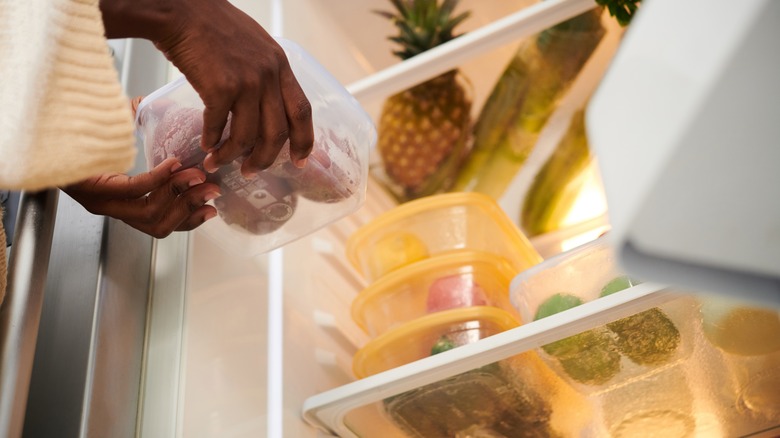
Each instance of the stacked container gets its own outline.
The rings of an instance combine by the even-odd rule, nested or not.
[[[348,257],[354,266],[371,284],[359,293],[352,306],[353,320],[373,338],[354,356],[353,371],[358,378],[366,377],[509,330],[520,325],[521,320],[509,300],[509,283],[516,274],[540,262],[541,258],[492,198],[477,193],[456,193],[428,197],[402,205],[377,218],[352,236],[347,243]],[[454,436],[460,434],[511,434],[513,430],[538,430],[542,437],[549,432],[550,408],[541,395],[545,382],[534,374],[541,364],[533,357],[498,362],[386,399],[383,404],[386,415],[406,434],[414,436]]]

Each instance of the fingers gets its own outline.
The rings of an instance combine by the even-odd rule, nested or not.
[[[209,220],[217,216],[217,212],[216,208],[210,205],[204,205],[199,208],[182,222],[178,226],[175,231],[191,231]]]
[[[314,137],[311,105],[296,79],[288,63],[285,63],[280,72],[280,83],[283,101],[289,127],[290,143],[290,153],[293,164],[300,168],[304,167],[306,158],[313,148]]]
[[[276,53],[277,68],[268,67],[260,74],[253,78],[245,78],[241,81],[239,98],[228,112],[226,105],[227,100],[207,106],[204,116],[204,130],[202,147],[211,153],[204,161],[204,169],[210,173],[240,157],[247,156],[242,165],[242,174],[247,177],[269,167],[274,161],[286,142],[290,141],[290,156],[294,165],[302,167],[313,146],[314,138],[311,106],[295,77],[283,51]],[[229,138],[217,149],[212,149],[220,140],[228,119],[228,114],[231,114]]]
[[[282,96],[278,89],[272,88],[265,91],[263,102],[261,104],[262,108],[258,141],[251,153],[243,162],[241,170],[244,176],[249,176],[267,168],[272,165],[283,146],[288,141],[289,135],[288,125],[284,110]]]
[[[163,201],[153,199],[151,195],[148,199],[147,212],[149,216],[137,221],[126,221],[131,225],[157,238],[163,238],[175,231],[187,231],[195,228],[210,219],[216,216],[216,208],[205,204],[219,196],[218,186],[208,183],[203,183],[192,187],[168,204]]]
[[[216,209],[204,205],[220,195],[219,186],[211,183],[205,183],[206,174],[197,168],[183,169],[173,174],[167,173],[164,181],[148,192],[136,197],[131,197],[127,194],[142,192],[158,178],[155,172],[160,172],[160,168],[166,170],[165,162],[152,171],[134,178],[123,175],[116,175],[115,181],[96,185],[92,182],[87,186],[82,185],[67,192],[74,197],[92,213],[109,216],[123,221],[137,229],[158,238],[162,238],[177,230],[190,230],[216,215]],[[106,193],[112,193],[122,187],[124,191],[113,197],[106,197]],[[100,192],[101,196],[94,196],[94,192]]]
[[[141,197],[161,186],[167,181],[171,174],[182,166],[176,158],[168,158],[150,171],[134,176],[129,176],[122,174],[104,174],[62,189],[77,196],[82,193],[88,194],[93,200],[119,198],[125,199]]]
[[[133,118],[135,118],[136,117],[137,109],[144,97],[145,96],[137,96],[133,98],[132,98],[130,102],[131,109]]]
[[[226,141],[218,148],[210,152],[206,157],[204,161],[204,169],[210,173],[216,171],[218,167],[228,164],[243,154],[244,151],[249,150],[256,147],[255,143],[258,136],[258,121],[260,117],[258,104],[259,94],[249,92],[242,95],[236,103],[233,109],[230,131],[230,135]]]
[[[220,100],[214,102],[205,98],[206,106],[203,113],[204,122],[203,127],[203,134],[201,140],[201,149],[206,152],[210,151],[220,140],[228,120],[229,111],[232,105],[232,101]]]

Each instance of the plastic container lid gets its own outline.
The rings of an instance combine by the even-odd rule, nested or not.
[[[454,308],[478,306],[493,306],[514,313],[514,309],[509,300],[509,283],[517,272],[505,258],[490,253],[467,251],[450,253],[426,259],[395,271],[381,278],[360,292],[352,304],[352,318],[369,336],[376,336],[406,322],[429,314]]]
[[[477,193],[451,193],[422,198],[401,205],[379,216],[353,234],[348,240],[346,249],[348,258],[352,264],[367,280],[372,281],[394,270],[434,255],[456,250],[467,249],[492,253],[504,257],[519,272],[539,263],[543,260],[527,239],[491,197]]]
[[[353,361],[353,373],[359,378],[370,376],[435,354],[443,341],[451,343],[450,348],[471,343],[516,327],[520,325],[516,317],[508,312],[491,306],[477,306],[443,311],[421,317],[378,336],[356,352]],[[449,348],[443,347],[442,351]]]
[[[230,252],[248,256],[266,252],[312,232],[358,209],[364,203],[368,171],[368,153],[376,140],[376,131],[372,121],[354,98],[315,60],[296,44],[283,39],[277,39],[285,52],[295,76],[311,104],[315,139],[313,150],[304,169],[298,169],[290,163],[288,142],[273,165],[251,180],[244,179],[240,172],[241,161],[237,160],[208,176],[208,181],[220,185],[222,195],[213,202],[220,215],[199,228]],[[203,104],[199,96],[183,77],[150,94],[139,105],[136,118],[136,133],[143,143],[149,169],[171,156],[179,158],[184,168],[200,166],[205,155],[200,149]],[[223,135],[223,141],[229,134],[229,124]]]

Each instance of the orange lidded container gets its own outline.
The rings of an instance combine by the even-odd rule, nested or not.
[[[464,251],[432,257],[385,275],[362,291],[352,303],[352,318],[371,337],[380,335],[407,322],[434,313],[457,308],[480,306],[493,306],[515,314],[509,299],[509,284],[517,272],[505,258],[489,253],[474,251]]]
[[[505,258],[518,273],[542,261],[541,257],[526,238],[492,198],[478,193],[447,193],[423,198],[403,204],[379,216],[353,234],[347,242],[347,256],[354,267],[369,281],[373,281],[395,270],[435,255],[467,250],[491,253]]]
[[[422,359],[446,350],[477,341],[513,328],[520,325],[516,316],[504,310],[488,306],[477,306],[443,311],[421,317],[384,333],[370,341],[356,353],[353,359],[353,371],[357,378],[362,378]]]

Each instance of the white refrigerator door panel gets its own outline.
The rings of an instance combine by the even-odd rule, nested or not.
[[[589,108],[587,126],[602,169],[613,228],[612,237],[629,272],[661,282],[753,300],[764,305],[780,306],[780,202],[777,202],[780,184],[777,113],[780,109],[780,52],[776,48],[780,35],[780,4],[774,1],[720,2],[697,1],[683,2],[657,0],[644,5]]]

